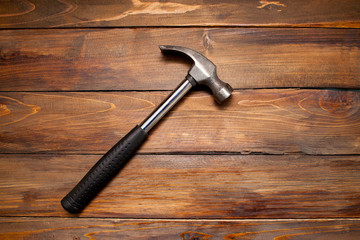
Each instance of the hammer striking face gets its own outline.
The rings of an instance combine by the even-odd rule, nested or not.
[[[216,71],[216,66],[208,59],[201,54],[188,48],[178,46],[162,45],[160,48],[163,53],[178,53],[189,57],[194,63],[185,78],[175,90],[139,125],[136,126],[107,152],[89,171],[77,185],[62,199],[61,203],[65,210],[71,213],[80,213],[96,195],[100,192],[131,158],[146,139],[148,133],[173,106],[194,86],[199,84],[208,86],[211,90],[214,96],[216,101],[220,103],[231,96],[233,90],[229,84],[225,83],[218,78]]]

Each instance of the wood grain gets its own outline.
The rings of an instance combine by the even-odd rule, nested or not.
[[[243,156],[239,155],[136,155],[121,172],[90,204],[80,215],[71,215],[61,207],[60,201],[86,173],[100,157],[99,155],[73,155],[1,154],[0,183],[0,216],[9,216],[114,217],[135,218],[305,218],[321,218],[360,217],[360,157],[352,156],[254,155]]]
[[[191,240],[240,239],[309,240],[358,239],[360,235],[360,66],[360,6],[358,0],[279,0],[173,1],[133,0],[129,1],[39,0],[14,0],[0,2],[0,239],[168,239]],[[61,207],[60,201],[108,149],[146,116],[185,76],[192,64],[179,56],[163,56],[157,47],[164,44],[185,46],[199,51],[218,65],[218,76],[236,89],[232,98],[222,106],[216,104],[206,89],[196,88],[153,130],[147,142],[119,174],[80,215],[71,215]]]
[[[169,2],[159,1],[142,1],[138,0],[126,1],[118,1],[110,0],[98,2],[91,1],[59,0],[50,2],[45,0],[18,0],[14,1],[1,1],[0,6],[0,28],[32,28],[65,27],[109,27],[150,26],[267,26],[308,27],[360,27],[360,21],[359,14],[360,8],[357,0],[340,1],[308,0],[290,0],[270,1],[265,0],[255,1],[237,0],[200,2],[193,0]]]
[[[147,141],[139,151],[143,153],[216,152],[279,154],[290,153],[323,154],[360,154],[360,95],[359,91],[272,89],[268,90],[252,90],[236,91],[225,105],[217,105],[210,94],[203,91],[193,91],[170,112],[151,133]],[[103,154],[133,127],[141,122],[169,93],[165,92],[116,92],[84,93],[1,93],[0,149],[1,153],[36,153],[43,152],[64,153]]]
[[[214,28],[180,28],[152,29],[65,29],[43,30],[17,30],[1,31],[0,40],[0,91],[46,91],[121,90],[172,90],[185,76],[192,64],[182,57],[172,56],[164,57],[157,47],[162,44],[179,45],[192,48],[204,54],[217,65],[219,77],[236,88],[282,88],[291,87],[314,88],[360,88],[360,56],[360,29],[310,29]]]
[[[223,239],[228,240],[245,239],[257,239],[294,240],[298,239],[307,240],[318,240],[323,239],[334,240],[340,239],[353,240],[358,239],[360,232],[360,225],[359,220],[298,220],[276,221],[266,220],[246,221],[236,221],[216,220],[212,221],[200,220],[177,221],[175,220],[150,220],[98,219],[69,219],[47,218],[0,218],[0,223],[2,227],[0,231],[0,238],[17,240],[24,239],[51,239],[55,237],[57,239],[88,239],[92,240],[99,239],[166,239],[189,240],[208,240]]]

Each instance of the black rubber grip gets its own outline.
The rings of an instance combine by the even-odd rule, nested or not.
[[[76,186],[62,199],[61,203],[65,210],[71,213],[80,213],[90,202],[110,181],[121,169],[128,161],[145,140],[147,136],[146,132],[138,126],[136,126],[104,155],[90,170]]]

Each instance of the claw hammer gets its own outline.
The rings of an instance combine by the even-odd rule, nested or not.
[[[216,66],[211,61],[201,54],[191,49],[179,46],[165,45],[160,45],[160,50],[164,53],[178,53],[190,58],[194,63],[184,80],[180,84],[144,121],[139,125],[136,126],[107,152],[89,171],[75,187],[62,199],[61,203],[64,209],[71,213],[80,213],[90,202],[110,181],[122,168],[129,160],[146,139],[149,132],[172,107],[194,86],[201,84],[209,87],[217,102],[220,103],[231,96],[233,90],[229,84],[225,83],[218,78],[216,71]]]

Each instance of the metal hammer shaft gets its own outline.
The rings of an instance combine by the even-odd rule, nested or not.
[[[188,75],[185,80],[162,102],[144,121],[140,124],[140,128],[144,130],[147,134],[160,120],[177,102],[192,88],[192,84],[188,81]]]

